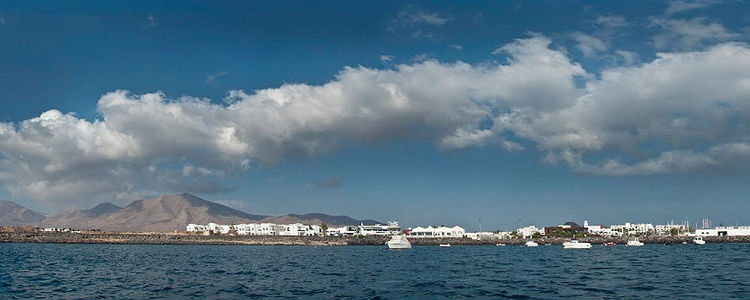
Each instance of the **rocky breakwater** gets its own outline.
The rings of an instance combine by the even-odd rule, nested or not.
[[[194,244],[221,245],[298,245],[321,246],[352,245],[365,245],[382,246],[389,240],[391,236],[361,236],[339,237],[299,236],[242,236],[220,235],[199,235],[180,233],[125,233],[103,232],[61,233],[27,232],[0,232],[0,243],[47,243],[70,244]],[[500,243],[508,245],[523,245],[528,239],[503,239],[475,240],[467,238],[408,238],[413,246],[436,246],[441,244],[462,245],[495,245]],[[675,244],[692,243],[692,237],[684,236],[657,236],[653,237],[639,237],[640,241],[646,244]],[[732,237],[704,237],[706,243],[750,243],[750,236],[734,236]],[[600,245],[610,242],[623,245],[627,243],[628,238],[580,237],[579,241]],[[532,239],[540,245],[554,244],[558,245],[570,240],[570,238],[554,237]]]
[[[244,236],[212,235],[207,236],[169,233],[0,233],[0,242],[11,243],[47,243],[70,244],[199,244],[222,245],[308,245],[313,246],[336,245],[347,245],[346,241],[342,238],[290,236]]]

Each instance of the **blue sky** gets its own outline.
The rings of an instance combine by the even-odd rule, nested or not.
[[[459,224],[475,230],[481,218],[484,229],[504,229],[529,224],[555,224],[570,220],[597,223],[695,221],[707,216],[716,224],[750,224],[747,181],[750,162],[750,67],[748,5],[740,1],[519,2],[331,2],[277,1],[264,3],[163,1],[79,2],[7,2],[0,4],[0,123],[0,196],[48,213],[66,207],[87,208],[105,200],[122,205],[138,198],[185,191],[256,214],[320,212],[383,220],[397,219],[406,225]]]

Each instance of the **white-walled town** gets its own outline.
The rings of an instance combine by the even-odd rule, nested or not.
[[[520,227],[514,231],[484,231],[468,232],[461,226],[431,225],[412,227],[402,229],[397,221],[392,221],[387,224],[357,225],[330,227],[324,224],[286,224],[260,223],[223,225],[214,223],[202,224],[188,224],[185,231],[189,233],[208,235],[214,234],[229,235],[291,236],[379,236],[404,235],[410,238],[468,238],[476,240],[489,239],[524,238],[557,237],[581,237],[588,236],[611,237],[636,236],[698,236],[702,237],[719,236],[750,236],[750,226],[719,226],[711,228],[704,225],[711,223],[705,219],[702,227],[696,228],[691,227],[687,221],[677,224],[673,222],[667,224],[635,223],[613,224],[608,226],[589,224],[588,220],[584,220],[583,225],[572,222],[540,228],[534,225]],[[58,229],[45,227],[44,231],[53,231]]]
[[[386,245],[396,247],[411,247],[411,244],[440,246],[461,245],[525,245],[531,247],[541,245],[561,245],[565,248],[586,249],[594,245],[614,246],[620,244],[630,246],[641,246],[645,244],[691,244],[702,245],[706,243],[750,243],[750,226],[728,226],[724,224],[713,227],[710,220],[705,219],[700,222],[669,222],[661,224],[627,222],[620,224],[593,224],[586,220],[579,224],[571,221],[556,225],[546,226],[529,225],[519,226],[514,230],[470,231],[459,225],[421,225],[413,227],[402,227],[398,221],[391,221],[384,224],[364,223],[349,225],[308,224],[304,223],[282,224],[266,222],[233,224],[223,224],[211,222],[206,224],[186,224],[184,229],[168,232],[110,231],[87,228],[16,226],[0,226],[0,242],[92,243],[167,244],[228,244],[273,245]]]

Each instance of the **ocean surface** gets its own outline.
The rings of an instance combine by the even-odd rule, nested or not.
[[[383,246],[345,246],[323,247],[299,246],[127,245],[0,244],[0,299],[348,299],[697,299],[750,299],[750,244],[664,245],[647,245],[640,248],[595,246],[588,250],[566,250],[559,246],[541,246],[534,248],[519,246],[496,247],[492,246],[415,247],[409,250],[389,251]]]

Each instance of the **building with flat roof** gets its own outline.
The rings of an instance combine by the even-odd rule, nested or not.
[[[696,229],[694,236],[750,236],[750,226],[739,226],[735,227],[729,226],[720,226],[720,227],[701,229]]]
[[[459,226],[447,227],[442,225],[437,227],[431,226],[423,227],[419,226],[414,228],[409,229],[408,234],[409,237],[425,238],[452,237],[465,237],[466,235],[465,229]]]

